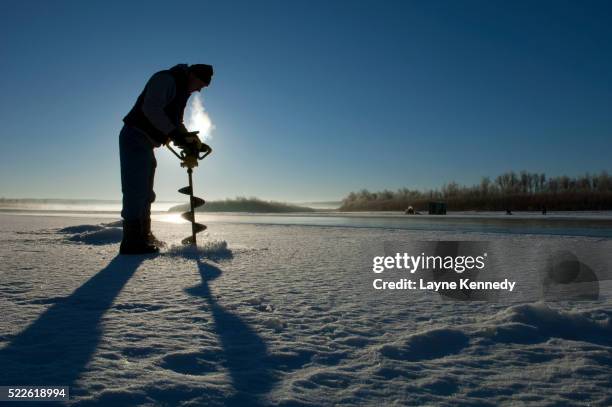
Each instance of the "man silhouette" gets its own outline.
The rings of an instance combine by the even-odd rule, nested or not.
[[[123,221],[123,238],[120,249],[120,254],[140,254],[155,253],[159,251],[155,238],[151,232],[151,204],[156,199],[153,189],[155,169],[157,165],[153,150],[171,141],[180,146],[193,147],[200,151],[202,144],[195,132],[188,132],[183,123],[183,115],[190,94],[210,85],[213,74],[212,65],[200,64],[191,65],[179,64],[170,69],[157,72],[150,78],[133,107],[123,120],[124,124],[119,137],[122,191],[123,195],[123,206],[121,214]]]

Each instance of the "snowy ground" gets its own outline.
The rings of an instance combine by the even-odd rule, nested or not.
[[[70,385],[72,405],[271,405],[294,406],[345,405],[612,405],[612,312],[609,281],[605,279],[606,255],[594,256],[590,268],[600,277],[598,300],[543,302],[539,283],[546,256],[540,256],[552,247],[580,248],[598,253],[612,253],[610,238],[509,234],[290,225],[259,225],[223,222],[211,224],[198,254],[172,246],[156,257],[117,257],[120,229],[101,225],[110,219],[0,215],[0,385]],[[384,255],[384,241],[403,242],[413,240],[478,240],[490,242],[504,256],[496,258],[498,273],[521,274],[522,295],[495,302],[456,302],[430,292],[376,291],[372,289],[371,255]],[[158,236],[172,245],[188,234],[187,224],[153,222]]]

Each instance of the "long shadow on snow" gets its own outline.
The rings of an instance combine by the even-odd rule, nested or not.
[[[0,350],[0,385],[55,385],[70,386],[71,394],[77,394],[78,389],[72,389],[79,377],[84,371],[99,343],[103,333],[100,327],[100,321],[119,293],[146,257],[117,256],[103,269],[78,288],[69,296],[58,301],[39,316],[37,320],[16,336],[7,346]]]
[[[270,370],[271,366],[267,353],[267,347],[264,341],[239,317],[229,312],[216,302],[214,296],[211,292],[208,283],[221,275],[221,270],[213,265],[198,260],[197,262],[202,281],[201,285],[187,290],[190,294],[203,297],[209,305],[214,321],[215,329],[223,349],[224,359],[236,393],[233,397],[224,401],[225,406],[255,406],[262,405],[255,399],[263,396],[271,390],[276,379]]]

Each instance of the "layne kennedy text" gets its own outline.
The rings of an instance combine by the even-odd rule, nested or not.
[[[456,281],[426,281],[422,279],[415,280],[403,278],[395,281],[386,281],[382,279],[377,279],[373,280],[373,288],[379,290],[431,290],[435,291],[444,290],[506,290],[512,292],[517,282],[506,279],[502,281],[472,281],[468,278],[463,278]]]

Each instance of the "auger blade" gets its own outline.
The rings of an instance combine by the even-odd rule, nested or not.
[[[180,242],[184,245],[190,245],[194,243],[193,238],[194,237],[190,236],[184,239]]]
[[[199,207],[205,204],[204,199],[193,196],[193,187],[192,174],[193,172],[192,167],[188,167],[187,172],[188,173],[189,185],[178,190],[179,193],[185,194],[190,196],[190,211],[181,214],[182,218],[191,222],[192,230],[192,235],[186,238],[181,241],[183,245],[196,245],[197,243],[196,234],[206,230],[207,226],[195,222],[195,208]]]
[[[193,190],[191,186],[187,186],[182,188],[181,188],[177,191],[180,193],[187,195],[191,195],[193,194]]]
[[[182,213],[181,216],[182,218],[191,222],[194,222],[195,220],[191,212],[184,212],[186,213]]]
[[[194,229],[196,234],[203,231],[207,228],[204,224],[194,223]],[[190,236],[184,239],[180,242],[184,245],[190,245],[194,243],[194,236]]]
[[[207,229],[207,226],[202,224],[197,223],[193,223],[195,233],[199,233]]]
[[[195,197],[192,197],[193,207],[196,208],[201,206],[205,204],[205,200],[201,198],[197,197],[193,196]]]

